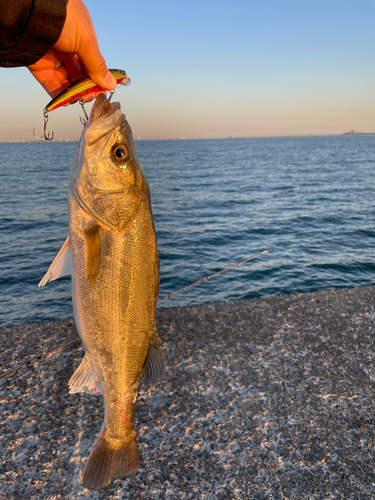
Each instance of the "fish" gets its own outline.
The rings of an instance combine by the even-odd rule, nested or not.
[[[138,388],[159,382],[165,374],[165,363],[155,323],[155,308],[159,286],[159,262],[149,187],[136,153],[131,130],[119,103],[110,103],[105,94],[100,93],[96,99],[88,121],[85,126],[71,167],[68,196],[69,216],[69,234],[62,247],[38,286],[43,286],[61,276],[71,275],[73,308],[76,325],[85,350],[85,356],[69,382],[70,393],[103,394],[105,413],[103,425],[83,471],[83,485],[92,490],[100,490],[113,479],[123,478],[137,471],[140,461],[133,417]]]

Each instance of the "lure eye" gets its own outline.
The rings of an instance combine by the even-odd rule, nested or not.
[[[117,145],[113,147],[112,153],[114,158],[117,163],[122,164],[123,164],[128,160],[129,156],[129,151],[127,147],[123,145]]]

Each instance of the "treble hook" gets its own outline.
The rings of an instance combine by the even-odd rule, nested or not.
[[[84,118],[80,117],[80,122],[81,120],[82,125],[85,125],[88,119],[88,116],[84,106],[84,102],[85,103],[81,97],[78,100],[78,101],[82,108],[84,114]]]
[[[50,133],[47,134],[47,124],[49,116],[48,117],[48,112],[45,108],[43,111],[44,119],[44,126],[43,135],[40,137],[36,136],[35,133],[35,127],[33,130],[33,135],[36,139],[40,140],[44,138],[45,140],[50,141],[54,138],[54,132]]]
[[[114,95],[115,91],[115,90],[111,91],[110,90],[110,94],[108,100],[110,102],[113,95]]]

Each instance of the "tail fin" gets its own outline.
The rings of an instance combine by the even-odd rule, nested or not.
[[[136,472],[139,466],[139,455],[136,437],[127,442],[123,442],[118,445],[118,441],[115,443],[106,439],[101,433],[93,449],[90,454],[83,473],[83,485],[90,490],[99,490],[105,486],[113,479],[123,478]]]

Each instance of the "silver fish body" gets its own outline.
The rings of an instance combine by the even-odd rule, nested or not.
[[[104,94],[99,94],[79,143],[71,169],[69,191],[69,237],[43,280],[47,282],[68,271],[54,271],[53,267],[57,258],[63,262],[60,267],[71,267],[73,307],[76,324],[86,352],[84,359],[69,382],[70,392],[103,393],[105,409],[105,419],[97,441],[88,459],[83,475],[83,485],[90,489],[100,489],[113,479],[124,477],[138,470],[139,456],[133,420],[134,406],[139,385],[157,382],[164,375],[165,365],[155,325],[155,306],[158,294],[159,274],[158,255],[148,183],[137,158],[130,128],[117,102],[110,104]]]

